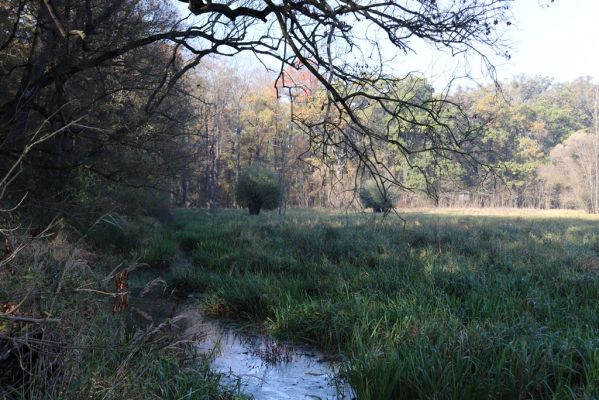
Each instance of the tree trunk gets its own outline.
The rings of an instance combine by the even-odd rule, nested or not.
[[[594,214],[599,212],[599,89],[595,89],[594,110],[593,114],[594,124],[594,137],[595,141],[594,145],[595,155],[594,165],[595,169],[594,174],[594,189],[592,192],[592,197],[594,194],[593,210]]]
[[[0,108],[0,127],[4,126],[9,127],[6,135],[0,144],[0,151],[8,153],[20,144],[26,136],[30,114],[31,106],[41,89],[35,83],[44,73],[48,65],[50,57],[56,42],[56,34],[49,27],[54,26],[44,1],[40,0],[38,7],[38,19],[32,46],[27,65],[27,69],[20,82],[18,91],[14,99],[3,104]]]
[[[260,202],[254,201],[250,201],[248,205],[250,215],[257,215],[259,214],[261,209],[261,205]]]

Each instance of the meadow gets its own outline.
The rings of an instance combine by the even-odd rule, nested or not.
[[[63,227],[49,238],[33,241],[10,266],[0,271],[0,306],[19,309],[0,318],[0,344],[6,368],[0,369],[0,398],[95,399],[246,399],[236,388],[223,388],[220,375],[194,356],[193,338],[184,336],[186,319],[176,310],[198,306],[211,317],[237,320],[235,324],[291,342],[316,346],[341,365],[342,377],[350,382],[358,399],[599,399],[599,217],[571,211],[463,210],[412,210],[390,215],[313,210],[289,210],[285,216],[272,211],[251,217],[245,211],[185,209],[152,218],[105,217],[88,231],[74,233]],[[114,313],[115,271],[129,270],[129,306]],[[17,323],[19,317],[38,319],[40,323]]]
[[[282,217],[273,212],[250,217],[241,210],[178,210],[161,237],[147,252],[154,259],[172,259],[173,249],[178,246],[188,263],[173,263],[167,273],[169,286],[180,293],[200,295],[205,313],[246,322],[286,340],[315,345],[342,360],[345,377],[351,382],[359,399],[599,399],[599,219],[578,212],[532,212],[457,210],[418,210],[382,217],[375,214],[292,210]]]

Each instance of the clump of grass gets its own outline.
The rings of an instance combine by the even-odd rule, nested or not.
[[[392,217],[382,220],[367,215],[301,211],[290,211],[284,218],[269,213],[252,219],[237,211],[212,211],[188,210],[176,216],[176,237],[182,240],[181,247],[189,249],[192,265],[173,274],[170,283],[183,290],[204,292],[204,308],[215,314],[265,323],[269,332],[288,339],[313,343],[344,356],[344,370],[359,399],[468,398],[599,398],[598,368],[599,338],[599,259],[595,219],[572,214],[481,215],[409,213],[405,224]]]
[[[122,255],[127,255],[138,247],[143,237],[143,230],[138,226],[143,225],[150,225],[142,222],[132,223],[125,218],[118,215],[105,215],[93,224],[86,234],[87,243],[91,245],[97,250],[105,252],[116,252]]]
[[[152,267],[163,268],[169,267],[174,260],[178,252],[178,245],[172,236],[169,231],[164,231],[147,241],[147,243],[142,245],[138,251],[140,254],[140,261],[149,265]]]
[[[261,343],[258,345],[253,347],[251,351],[254,356],[258,357],[263,361],[268,364],[274,365],[279,364],[289,363],[293,361],[293,354],[290,348],[285,343],[275,340],[262,328],[260,332],[260,339]]]
[[[85,236],[86,241],[97,251],[115,256],[148,264],[150,267],[165,268],[169,267],[174,260],[178,252],[179,246],[170,229],[164,226],[157,220],[151,217],[140,217],[134,220],[116,215],[106,215],[96,222]]]

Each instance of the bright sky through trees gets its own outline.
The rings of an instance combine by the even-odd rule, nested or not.
[[[514,26],[510,29],[506,38],[509,42],[511,59],[496,57],[491,59],[497,71],[497,77],[501,80],[509,79],[520,74],[549,76],[558,81],[571,81],[582,76],[593,76],[596,81],[599,77],[599,0],[555,0],[552,4],[550,0],[515,0],[513,4]],[[477,57],[453,57],[424,46],[418,45],[414,47],[416,54],[396,59],[397,72],[420,71],[438,88],[443,88],[452,77],[460,77],[467,74],[478,82],[488,76]],[[467,80],[457,79],[455,84],[472,85]]]
[[[513,4],[514,26],[509,31],[508,39],[511,45],[511,60],[498,57],[491,59],[497,70],[497,75],[500,80],[508,79],[520,74],[549,76],[558,81],[570,81],[582,76],[599,77],[599,0],[555,0],[552,4],[550,0],[515,0]],[[438,88],[443,88],[452,77],[460,77],[466,74],[479,81],[488,75],[476,57],[453,57],[417,43],[413,43],[415,54],[400,55],[391,62],[392,68],[401,75],[411,71],[420,71]],[[244,69],[252,69],[261,67],[253,55],[246,54],[229,61]],[[276,71],[277,67],[275,60],[262,60]],[[458,79],[455,84],[472,85],[466,80]],[[181,11],[186,13],[185,4],[180,3]],[[398,52],[389,46],[389,55]]]

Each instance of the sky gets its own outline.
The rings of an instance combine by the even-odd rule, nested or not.
[[[582,76],[592,76],[597,83],[599,80],[599,0],[555,0],[552,4],[550,0],[514,0],[512,9],[514,24],[504,37],[509,42],[511,59],[494,57],[490,60],[496,68],[497,78],[501,81],[523,74],[532,76],[539,75],[551,77],[558,82],[572,81]],[[456,80],[453,85],[471,86],[476,82],[481,83],[489,80],[488,72],[476,58],[472,57],[465,60],[461,57],[453,58],[448,55],[424,46],[415,45],[415,53],[398,60],[397,72],[406,72],[412,70],[418,70],[438,88],[444,88],[451,77],[468,75],[472,78]]]
[[[558,82],[571,81],[582,76],[592,76],[597,83],[599,80],[599,0],[520,0],[514,0],[512,8],[514,23],[506,37],[510,44],[511,60],[497,57],[491,59],[497,71],[497,77],[500,81],[509,79],[520,74],[549,76]],[[451,85],[471,86],[475,82],[481,83],[489,79],[487,71],[477,59],[454,58],[427,47],[415,44],[415,54],[401,55],[394,60],[391,69],[401,74],[413,71],[420,71],[436,88],[445,88],[451,77],[469,75],[471,79],[459,79]],[[237,57],[232,63],[245,69],[260,68],[261,64],[250,56]],[[268,65],[272,64],[265,60]]]
[[[550,0],[515,0],[513,11],[516,22],[516,26],[511,39],[514,47],[511,60],[497,68],[500,75],[511,76],[522,73],[533,75],[544,75],[553,77],[558,81],[570,81],[582,76],[593,76],[596,82],[599,77],[599,0],[557,0],[546,7],[538,5],[548,3]]]

